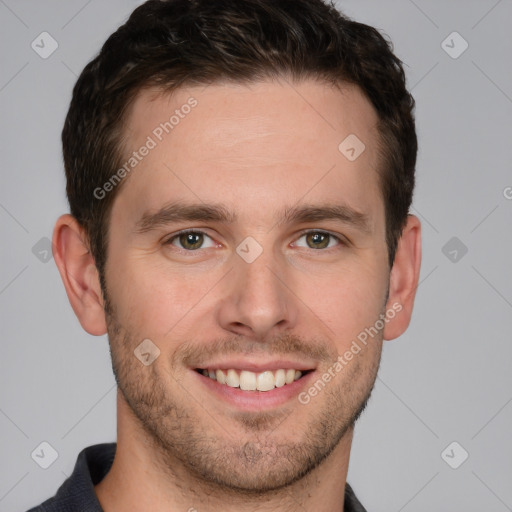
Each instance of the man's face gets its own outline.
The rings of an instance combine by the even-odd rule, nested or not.
[[[134,104],[126,130],[129,153],[152,140],[156,143],[133,169],[115,199],[110,220],[109,249],[105,275],[112,312],[107,321],[114,369],[128,412],[118,419],[131,427],[138,436],[158,448],[162,468],[176,467],[176,461],[195,475],[228,488],[250,491],[276,489],[304,476],[348,439],[353,422],[368,398],[376,376],[382,344],[382,333],[373,336],[341,370],[334,364],[365,328],[373,327],[385,310],[389,278],[383,200],[378,184],[377,117],[371,105],[356,88],[347,86],[342,92],[311,80],[293,85],[265,82],[248,86],[219,84],[178,90],[172,97],[143,92]],[[199,370],[231,369],[239,376],[244,369],[244,386],[254,386],[254,376],[246,370],[304,369],[304,377],[282,385],[282,371],[275,389],[268,391],[240,390],[203,375]],[[155,212],[172,205],[222,206],[228,218],[175,219],[168,213],[154,217]],[[337,148],[352,133],[365,144],[365,150],[353,161]],[[161,352],[147,367],[133,353],[148,338]],[[341,207],[343,216],[326,217],[312,211],[300,218],[287,215],[307,206],[319,209]],[[156,129],[177,110],[182,114],[169,133]],[[316,394],[307,392],[326,372],[334,375]],[[198,103],[192,108],[182,108],[192,96]],[[261,377],[262,386],[274,384]],[[185,228],[191,233],[176,235]],[[146,355],[153,350],[144,344]]]

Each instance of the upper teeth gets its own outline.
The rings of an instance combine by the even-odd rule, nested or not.
[[[274,372],[269,370],[257,374],[246,370],[238,371],[234,369],[223,370],[219,369],[215,370],[212,369],[208,370],[202,370],[203,375],[208,376],[212,379],[232,387],[240,387],[240,389],[248,391],[269,391],[277,387],[281,387],[286,384],[290,384],[295,380],[299,379],[302,375],[301,370],[287,369],[279,369]]]

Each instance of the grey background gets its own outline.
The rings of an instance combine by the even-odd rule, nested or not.
[[[370,404],[356,428],[348,480],[369,511],[512,511],[512,385],[510,332],[512,327],[512,228],[512,129],[512,1],[351,0],[337,3],[346,14],[387,32],[406,66],[408,81],[417,102],[417,126],[420,145],[414,211],[423,222],[423,259],[420,285],[410,329],[400,339],[385,344],[380,374]],[[0,0],[0,49],[1,167],[0,211],[2,243],[0,277],[1,350],[0,393],[0,511],[22,511],[51,496],[73,468],[78,452],[88,445],[116,440],[115,389],[106,336],[95,338],[83,332],[72,311],[53,260],[44,263],[45,237],[50,238],[56,217],[67,210],[59,136],[76,77],[111,32],[120,25],[139,2],[124,0],[18,1]],[[42,59],[30,46],[42,31],[48,31],[60,46],[48,59]],[[43,440],[49,442],[60,455],[45,471],[30,456]],[[467,50],[454,60],[440,44],[455,30],[470,44]],[[441,453],[455,440],[470,456],[457,470],[445,463],[460,461],[461,447],[442,458]],[[462,49],[460,38],[446,40],[452,52]],[[469,249],[462,257],[461,242]],[[443,249],[452,237],[459,239]]]

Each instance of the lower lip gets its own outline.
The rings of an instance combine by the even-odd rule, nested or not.
[[[193,369],[192,371],[203,385],[224,401],[240,409],[248,411],[257,411],[263,409],[274,408],[284,404],[293,399],[298,400],[297,396],[302,390],[308,386],[316,371],[310,372],[290,384],[286,384],[281,387],[268,391],[245,391],[238,388],[234,388],[207,377]]]

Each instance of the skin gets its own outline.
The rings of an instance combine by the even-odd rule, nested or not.
[[[310,80],[292,84],[283,80],[246,85],[218,84],[177,90],[172,96],[145,90],[135,101],[126,128],[126,148],[138,149],[155,128],[193,95],[199,103],[138,165],[121,186],[113,205],[106,272],[107,296],[102,295],[97,272],[82,229],[69,214],[58,218],[54,233],[55,257],[71,304],[84,330],[96,336],[108,331],[118,389],[118,448],[111,472],[94,488],[105,512],[146,510],[249,511],[321,511],[343,510],[343,500],[354,422],[371,393],[378,368],[383,341],[401,336],[409,324],[420,270],[421,249],[420,220],[410,215],[401,238],[392,270],[388,269],[383,198],[378,184],[377,113],[356,86],[346,86],[341,90]],[[402,310],[305,405],[294,398],[272,409],[245,412],[213,395],[189,367],[224,357],[243,356],[255,361],[290,357],[311,362],[320,378],[361,333],[395,305]],[[175,201],[221,203],[238,215],[234,223],[188,221],[165,225],[141,234],[135,227],[142,215]],[[277,224],[282,207],[303,204],[344,204],[368,216],[368,233],[338,220]],[[201,248],[187,251],[177,238],[166,244],[170,236],[187,227],[206,232]],[[366,150],[352,163],[339,152],[338,145],[351,133],[365,143]],[[160,350],[160,357],[146,367],[132,353],[143,339],[150,339]],[[249,235],[264,249],[256,260],[247,264],[235,249]],[[328,231],[334,235],[325,249],[310,236],[301,235],[302,229]]]

